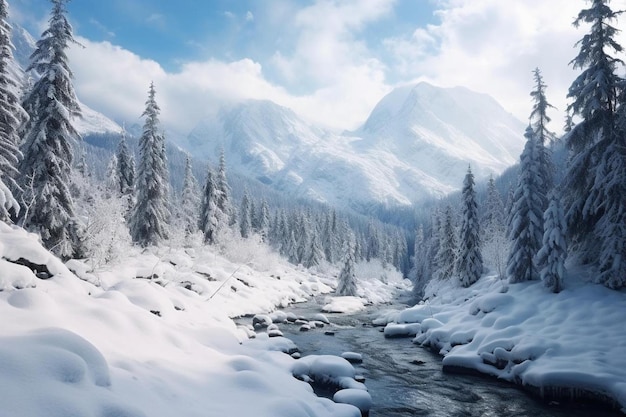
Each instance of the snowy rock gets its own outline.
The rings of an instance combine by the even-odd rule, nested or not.
[[[311,326],[307,323],[300,326],[299,331],[301,332],[305,332],[311,330]]]
[[[363,413],[368,413],[372,405],[372,399],[370,394],[366,391],[358,389],[344,389],[335,393],[333,397],[334,402],[343,403],[354,405]]]
[[[348,314],[355,313],[364,309],[365,308],[365,304],[363,299],[359,297],[347,296],[341,297],[332,297],[329,303],[323,306],[322,310],[326,312],[333,313],[344,313]]]
[[[312,319],[316,321],[322,322],[322,323],[326,324],[330,324],[330,322],[326,315],[325,315],[321,313],[317,313],[319,314],[315,314]]]
[[[272,319],[267,315],[262,314],[258,314],[253,317],[252,322],[253,325],[255,329],[263,328],[267,328],[268,326],[272,324]]]
[[[417,335],[420,331],[421,327],[421,323],[401,324],[393,323],[389,323],[384,329],[384,338],[394,338],[413,337]]]
[[[360,353],[352,352],[345,352],[341,354],[341,357],[345,359],[349,362],[353,364],[358,364],[363,362],[363,359],[361,354]]]

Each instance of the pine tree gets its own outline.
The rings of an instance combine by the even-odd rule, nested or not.
[[[338,285],[336,291],[337,294],[341,296],[357,296],[356,274],[355,269],[355,257],[354,236],[350,234],[343,248],[344,256],[343,266],[338,279]]]
[[[553,143],[555,136],[552,132],[548,130],[547,125],[551,120],[547,114],[547,110],[554,107],[548,103],[545,95],[545,91],[547,87],[543,80],[540,70],[537,68],[533,71],[535,83],[535,89],[530,94],[534,101],[534,104],[530,116],[530,121],[535,137],[537,150],[536,150],[539,166],[539,172],[545,193],[546,198],[542,202],[541,208],[543,212],[547,207],[548,202],[547,197],[547,192],[551,189],[553,182],[553,169],[550,151],[547,145]]]
[[[202,195],[200,210],[200,215],[198,225],[200,230],[204,236],[204,242],[207,244],[212,244],[216,243],[218,236],[220,224],[220,215],[218,207],[219,192],[217,184],[215,180],[215,175],[209,167]]]
[[[476,201],[476,194],[474,188],[474,177],[469,167],[464,182],[462,191],[463,203],[462,219],[459,243],[459,254],[457,264],[457,271],[462,287],[468,287],[479,280],[483,270],[483,263],[480,245],[480,229],[478,215],[478,209]]]
[[[155,98],[156,93],[153,82],[151,83],[145,110],[142,115],[146,117],[142,135],[139,140],[140,161],[138,170],[137,187],[138,192],[137,199],[130,221],[130,231],[133,241],[144,247],[158,244],[168,237],[168,224],[170,215],[168,207],[168,199],[169,185],[167,169],[167,160],[165,154],[165,143],[164,138],[159,132],[159,121],[158,116],[160,111]]]
[[[122,130],[121,138],[116,151],[117,161],[117,174],[119,182],[118,188],[121,195],[131,195],[134,193],[135,179],[135,161],[128,147],[126,139],[126,134],[125,130]]]
[[[557,293],[561,291],[563,280],[565,276],[565,268],[564,264],[567,256],[567,251],[565,235],[566,230],[564,214],[557,191],[551,193],[550,202],[548,208],[544,214],[544,226],[543,243],[542,247],[537,255],[537,264],[541,269],[540,276],[545,286],[549,288],[552,292]]]
[[[367,234],[366,259],[368,262],[373,259],[378,258],[381,254],[380,233],[378,228],[371,219],[368,223],[367,230]]]
[[[454,274],[456,261],[457,249],[457,245],[452,216],[452,210],[450,206],[447,206],[445,210],[443,221],[441,225],[440,237],[438,251],[436,255],[437,274],[437,278],[443,280],[451,278]]]
[[[616,123],[617,119],[616,112],[620,95],[624,90],[624,80],[617,75],[617,67],[624,65],[621,60],[610,55],[610,50],[620,54],[624,49],[615,41],[618,31],[611,23],[616,20],[621,11],[615,13],[608,5],[609,0],[592,0],[590,8],[581,11],[573,24],[577,27],[584,23],[591,24],[591,30],[576,45],[580,47],[579,53],[570,63],[574,69],[582,69],[581,73],[570,86],[568,97],[573,100],[568,109],[569,113],[582,119],[574,126],[565,139],[572,155],[566,178],[566,219],[568,226],[568,234],[572,242],[580,252],[584,261],[595,263],[599,256],[597,241],[601,235],[605,235],[610,222],[604,222],[604,226],[599,227],[598,223],[608,211],[620,211],[605,202],[607,180],[606,175],[610,165],[622,166],[623,162],[617,162],[608,153],[608,148],[620,141]]]
[[[486,264],[494,269],[499,278],[505,278],[506,260],[508,252],[509,241],[506,236],[506,230],[504,218],[504,205],[495,184],[492,176],[488,182],[487,193],[487,200],[483,211],[484,215],[481,229],[482,233],[482,239],[483,257]]]
[[[424,289],[430,278],[430,264],[428,260],[428,253],[426,241],[424,234],[424,230],[422,225],[420,225],[417,231],[415,239],[414,247],[413,268],[411,272],[411,275],[413,279],[413,288],[412,293],[415,300],[421,300],[424,294]]]
[[[119,182],[118,172],[117,168],[118,162],[117,156],[114,154],[109,161],[105,175],[105,185],[108,192],[115,196],[121,195],[119,193]]]
[[[18,175],[18,166],[21,155],[19,148],[20,138],[18,133],[20,124],[29,117],[21,106],[19,96],[20,83],[14,70],[16,66],[13,55],[13,46],[11,42],[11,27],[8,21],[8,4],[6,0],[0,0],[0,221],[10,221],[11,214],[15,216],[19,213],[20,207],[11,190],[15,190],[18,194],[20,189],[15,180]]]
[[[263,242],[267,242],[269,234],[270,226],[270,212],[269,207],[267,201],[263,199],[259,210],[258,221],[258,232],[260,235]]]
[[[326,259],[330,264],[334,264],[337,260],[339,248],[339,237],[337,219],[336,211],[329,209],[326,216],[326,220],[324,224],[323,245]]]
[[[180,215],[185,232],[185,236],[188,237],[198,230],[198,224],[197,220],[199,216],[199,206],[200,202],[198,189],[199,187],[192,170],[192,164],[191,157],[188,153],[186,157],[185,174],[181,199]]]
[[[217,205],[219,212],[223,217],[219,219],[221,223],[223,223],[228,226],[233,226],[236,222],[236,214],[231,199],[231,190],[226,177],[226,167],[224,150],[222,148],[221,152],[216,182],[218,191],[218,196]]]
[[[74,205],[69,189],[73,158],[72,143],[80,138],[70,119],[80,116],[80,109],[71,80],[73,75],[70,69],[66,53],[70,43],[75,43],[72,32],[72,28],[66,17],[65,0],[52,0],[53,7],[48,27],[37,42],[27,71],[33,70],[40,76],[22,103],[30,118],[20,127],[23,133],[22,158],[19,168],[20,173],[19,184],[22,189],[21,199],[26,207],[20,214],[20,222],[28,229],[40,234],[44,245],[57,255],[65,259],[79,255],[81,248],[78,223],[74,211]]]
[[[312,268],[312,267],[320,265],[323,260],[325,259],[325,255],[320,242],[319,233],[313,228],[311,235],[309,248],[303,261],[303,265],[307,268]]]
[[[507,274],[511,283],[537,279],[538,275],[535,257],[541,247],[543,228],[543,213],[541,209],[541,205],[544,198],[541,188],[541,182],[537,152],[536,140],[532,129],[529,125],[525,134],[527,141],[520,158],[520,172],[517,186],[514,191],[509,234],[512,241],[512,246],[507,263]]]
[[[239,212],[239,224],[241,237],[246,238],[250,237],[252,227],[251,226],[251,207],[250,200],[247,189],[244,189],[244,193],[242,199]]]

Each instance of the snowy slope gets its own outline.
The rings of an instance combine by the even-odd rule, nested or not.
[[[41,417],[93,416],[110,417],[232,416],[285,417],[359,417],[358,409],[315,396],[307,383],[296,380],[292,375],[302,373],[302,364],[283,352],[295,348],[291,341],[281,337],[269,338],[267,333],[236,326],[231,317],[272,311],[277,307],[331,291],[337,279],[312,274],[289,265],[277,256],[261,249],[247,253],[245,264],[231,262],[207,247],[180,249],[166,248],[143,250],[132,248],[114,265],[93,272],[87,264],[74,260],[65,265],[41,246],[36,235],[0,222],[0,315],[4,323],[0,327],[0,416]],[[391,297],[397,286],[404,286],[390,275],[388,282],[363,282],[366,290]],[[38,279],[30,268],[46,269],[52,277],[40,273]]]
[[[230,169],[258,179],[292,195],[308,197],[346,207],[361,208],[377,203],[392,205],[407,205],[426,197],[443,195],[459,188],[469,163],[479,180],[491,174],[498,174],[516,161],[523,146],[523,125],[488,96],[475,93],[463,88],[443,89],[424,83],[395,89],[377,105],[363,127],[354,132],[337,133],[326,130],[305,121],[290,110],[269,101],[248,101],[224,108],[216,115],[203,120],[191,133],[184,147],[215,162],[220,149],[224,148]]]

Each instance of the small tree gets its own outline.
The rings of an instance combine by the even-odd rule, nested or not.
[[[415,300],[419,300],[423,298],[425,286],[430,279],[430,263],[428,259],[428,250],[426,240],[424,234],[424,230],[422,225],[420,225],[416,234],[414,246],[413,268],[411,272],[413,283],[413,288],[412,293]]]
[[[501,280],[505,277],[506,261],[509,251],[510,242],[506,236],[506,228],[504,220],[504,206],[500,194],[497,189],[493,177],[491,177],[488,183],[486,204],[483,210],[484,214],[482,226],[482,251],[485,264],[493,269]]]
[[[241,237],[246,238],[250,237],[251,231],[251,204],[250,199],[247,188],[245,188],[240,207],[239,214],[239,221],[240,231]]]
[[[117,160],[117,175],[119,183],[118,185],[120,194],[126,196],[134,194],[135,178],[135,161],[133,156],[128,147],[126,139],[126,134],[125,130],[122,130],[120,141],[118,145],[116,154]]]
[[[216,182],[218,193],[217,206],[220,213],[223,217],[219,220],[227,226],[233,226],[236,222],[236,213],[231,200],[231,190],[226,177],[226,166],[224,149],[221,150]]]
[[[269,234],[270,226],[270,214],[269,207],[267,201],[263,199],[259,210],[258,219],[258,232],[260,235],[263,242],[267,242]]]
[[[356,296],[357,294],[356,276],[355,267],[355,259],[354,236],[350,234],[344,246],[344,258],[343,267],[339,275],[336,293],[341,296]]]
[[[180,217],[185,233],[185,237],[186,239],[199,229],[197,220],[199,216],[199,207],[200,201],[198,189],[199,187],[192,170],[192,163],[190,155],[186,156],[185,174],[181,198]]]
[[[452,216],[452,210],[450,206],[447,206],[445,210],[443,221],[441,225],[440,237],[438,251],[436,255],[436,262],[437,268],[436,277],[439,279],[449,279],[454,275],[457,252],[457,245]]]
[[[565,236],[566,228],[563,210],[559,200],[557,192],[556,191],[551,194],[550,202],[548,208],[544,214],[544,224],[543,245],[537,256],[537,264],[541,269],[540,276],[546,287],[555,293],[560,293],[565,275],[565,267],[564,265],[567,254],[566,240]]]
[[[204,242],[207,244],[212,244],[216,243],[220,225],[220,215],[218,207],[218,203],[219,193],[217,185],[215,181],[215,176],[210,167],[208,167],[207,176],[202,194],[200,209],[200,215],[198,225],[200,230],[204,236]]]
[[[463,202],[463,208],[459,244],[459,253],[457,265],[457,272],[462,286],[468,287],[478,280],[482,274],[483,264],[482,256],[480,248],[480,231],[478,215],[478,210],[474,188],[474,177],[469,167],[462,190]]]

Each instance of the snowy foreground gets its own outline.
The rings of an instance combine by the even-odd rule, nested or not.
[[[88,265],[74,260],[64,264],[40,246],[36,236],[0,223],[0,408],[0,416],[47,417],[95,416],[99,417],[182,416],[352,417],[361,415],[356,406],[338,403],[365,404],[369,396],[355,384],[347,384],[345,392],[333,401],[315,396],[309,384],[297,379],[323,371],[338,371],[342,378],[351,373],[348,362],[339,357],[296,360],[281,351],[291,349],[294,343],[281,337],[270,338],[263,332],[252,340],[253,330],[237,327],[231,318],[248,314],[265,313],[312,296],[331,292],[337,281],[296,269],[268,253],[235,264],[205,249],[148,251],[131,253],[117,265],[96,273],[88,273]],[[364,283],[366,297],[375,302],[388,300],[400,282],[393,276],[386,285],[376,278]],[[329,297],[329,304],[343,305]]]
[[[385,337],[415,336],[414,342],[431,348],[443,355],[443,367],[455,371],[475,371],[524,385],[543,397],[559,399],[597,399],[617,402],[626,413],[626,293],[610,290],[602,286],[584,283],[580,279],[582,272],[566,282],[564,291],[558,294],[550,293],[539,281],[510,284],[492,277],[484,277],[468,289],[460,288],[453,282],[432,282],[426,289],[428,302],[400,312],[391,313],[376,320],[377,324],[386,324]]]

